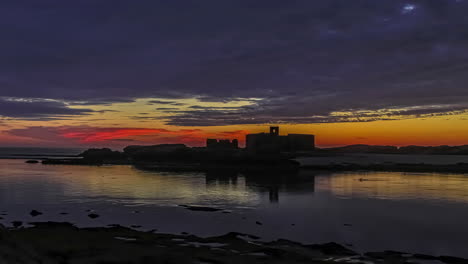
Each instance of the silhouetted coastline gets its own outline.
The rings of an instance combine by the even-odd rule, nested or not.
[[[296,172],[300,169],[336,171],[353,171],[360,170],[426,172],[468,172],[468,159],[448,164],[435,161],[428,158],[415,162],[410,160],[419,155],[452,155],[468,155],[468,145],[462,146],[439,146],[435,147],[419,146],[408,146],[404,147],[386,146],[354,145],[332,148],[319,149],[315,147],[315,135],[309,134],[296,134],[280,135],[279,127],[275,126],[269,128],[269,133],[246,134],[246,148],[239,148],[238,139],[221,139],[207,138],[205,147],[189,147],[183,144],[164,144],[148,146],[126,146],[122,152],[114,151],[108,148],[89,149],[72,158],[51,158],[42,160],[42,164],[73,165],[101,165],[106,164],[131,165],[144,170],[173,171],[209,171],[218,170],[242,172],[261,172],[265,171],[278,172]],[[354,154],[393,155],[407,155],[405,159],[396,161],[353,156]]]
[[[92,165],[115,164],[131,164],[140,169],[168,171],[196,171],[219,170],[250,171],[262,170],[287,171],[294,171],[299,169],[299,163],[293,160],[294,155],[279,153],[274,153],[270,154],[264,153],[260,154],[247,152],[243,149],[220,149],[198,148],[191,148],[181,144],[164,144],[152,146],[130,146],[125,148],[123,152],[113,151],[107,148],[101,149],[89,149],[78,155],[79,159],[47,159],[42,161],[43,164],[72,165]]]
[[[171,171],[209,171],[218,170],[244,172],[254,171],[291,172],[298,171],[299,169],[337,171],[358,171],[362,170],[375,171],[432,172],[463,173],[468,172],[468,160],[455,158],[457,153],[464,153],[464,146],[452,147],[404,147],[400,148],[384,146],[376,146],[358,145],[329,149],[317,149],[313,151],[283,152],[253,152],[240,148],[216,148],[188,147],[183,144],[163,144],[150,146],[128,146],[121,152],[106,148],[98,149],[89,149],[72,158],[49,158],[41,161],[46,165],[132,165],[139,169],[148,170]],[[389,157],[400,158],[395,161],[372,159],[371,155],[385,155]],[[445,163],[435,162],[437,155],[455,160],[451,163]],[[417,161],[410,161],[420,156],[422,157]],[[367,162],[361,162],[367,158]],[[464,157],[459,154],[458,157]]]

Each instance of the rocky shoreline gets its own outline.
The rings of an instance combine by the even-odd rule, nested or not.
[[[156,233],[152,231],[144,232],[117,225],[112,225],[108,227],[84,228],[79,228],[69,223],[47,222],[36,222],[30,223],[34,227],[25,227],[10,228],[0,227],[0,263],[175,263],[179,264],[190,263],[336,263],[426,263],[428,261],[436,261],[448,264],[459,264],[468,263],[467,259],[445,256],[432,256],[391,251],[377,252],[371,252],[360,254],[335,243],[308,245],[282,239],[269,242],[258,241],[258,237],[233,232],[220,236],[204,238],[185,233],[181,235]]]

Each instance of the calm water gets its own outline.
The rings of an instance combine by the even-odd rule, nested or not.
[[[84,149],[74,148],[47,148],[29,147],[31,148],[25,147],[0,147],[0,158],[13,158],[11,159],[24,158],[26,159],[31,158],[43,158],[54,157],[56,158],[73,156],[81,153]]]
[[[302,172],[296,177],[284,175],[259,175],[187,173],[165,173],[140,171],[129,166],[49,166],[38,164],[25,164],[23,160],[0,160],[0,211],[6,211],[1,222],[8,226],[12,220],[33,221],[69,221],[81,226],[103,226],[108,224],[141,225],[143,230],[156,229],[160,232],[180,233],[184,231],[203,236],[223,234],[231,231],[235,231],[259,235],[265,240],[284,238],[310,243],[322,243],[332,241],[345,244],[357,251],[394,250],[468,257],[468,175],[452,174],[376,173],[351,173],[315,174],[311,172]],[[232,213],[190,211],[179,206],[181,204],[208,206],[222,208]],[[33,218],[28,214],[33,208],[45,214]],[[89,219],[87,210],[92,210],[101,216],[96,219]],[[64,216],[61,212],[70,213]]]

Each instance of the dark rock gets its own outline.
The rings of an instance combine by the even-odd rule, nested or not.
[[[224,264],[225,262],[210,258],[202,257],[198,257],[198,260],[203,263],[216,264]]]
[[[45,222],[29,222],[29,224],[34,226],[36,228],[41,228],[45,229],[52,228],[54,229],[59,228],[69,228],[76,229],[76,227],[74,224],[67,222],[56,222],[49,221]]]
[[[348,226],[349,227],[353,225],[349,224],[346,224],[345,222],[344,226]]]
[[[38,216],[43,214],[43,213],[36,210],[32,210],[30,213],[31,216],[34,217]]]
[[[39,163],[39,161],[35,160],[28,160],[24,163],[35,164]]]
[[[416,254],[412,255],[414,258],[426,260],[438,260],[439,258],[434,256],[423,254]]]
[[[257,221],[256,220],[256,224],[259,225],[263,225],[261,222]]]
[[[253,252],[254,253],[263,253],[269,256],[271,256],[277,259],[281,259],[287,252],[284,250],[277,248],[263,248],[263,249]]]
[[[88,217],[94,219],[99,217],[99,215],[94,213],[90,213],[92,214],[88,214]]]
[[[439,260],[445,263],[452,264],[468,264],[468,259],[458,258],[459,257],[445,256],[441,256],[440,255]]]
[[[383,259],[389,256],[383,252],[368,252],[364,254],[365,256],[375,259]]]
[[[297,242],[286,239],[279,239],[266,244],[273,246],[278,246],[295,247],[304,247],[308,248],[304,244]]]
[[[140,228],[143,226],[139,225],[132,225],[129,227],[136,228]]]
[[[68,215],[68,213],[66,212],[62,212],[59,214],[64,215]]]
[[[183,207],[189,210],[194,211],[200,211],[211,212],[220,211],[223,209],[209,207],[199,206],[180,205],[178,206]]]
[[[118,228],[123,227],[121,225],[117,224],[109,224],[106,226],[111,227]]]
[[[187,232],[181,232],[181,234],[186,235],[190,234]]]
[[[385,250],[387,251],[383,251],[388,254],[401,255],[406,255],[410,253],[405,252],[390,250]]]
[[[405,254],[407,254],[406,253],[394,251],[385,251],[383,252],[368,252],[364,254],[366,256],[375,259],[380,259],[388,262],[390,261],[394,263],[402,263],[406,262],[406,258],[401,255]]]
[[[332,242],[329,243],[316,245],[307,245],[306,247],[311,249],[318,250],[327,255],[348,256],[358,255],[357,254],[357,253],[339,244]]]
[[[258,236],[253,235],[245,234],[248,238],[256,240],[260,239],[260,237]]]
[[[221,236],[215,237],[212,239],[221,240],[240,240],[239,236],[257,240],[258,239],[260,239],[260,237],[253,235],[236,232],[230,232],[226,234]]]
[[[18,227],[22,226],[23,222],[21,221],[14,221],[10,222],[13,224],[13,227],[18,228]]]
[[[434,256],[423,254],[413,254],[413,258],[428,260],[438,260],[439,258]]]

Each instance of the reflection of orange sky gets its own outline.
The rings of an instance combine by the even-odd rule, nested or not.
[[[344,173],[331,176],[319,177],[316,178],[316,190],[326,190],[331,191],[334,195],[349,198],[354,197],[388,199],[429,199],[461,202],[468,203],[468,195],[466,191],[468,188],[468,183],[465,175],[438,174],[422,173],[418,174],[412,173],[388,172],[373,172],[369,173]]]
[[[73,117],[63,120],[37,121],[7,120],[0,124],[0,145],[17,146],[26,145],[55,146],[100,146],[119,147],[132,144],[184,143],[193,146],[203,146],[206,138],[237,138],[242,144],[245,140],[245,134],[250,133],[267,132],[269,124],[189,127],[166,125],[165,120],[170,114],[155,110],[158,106],[148,104],[148,100],[138,100],[134,103],[118,103],[106,106],[90,106],[97,112],[90,115]],[[355,144],[388,145],[461,145],[468,144],[468,124],[466,114],[453,115],[386,121],[335,123],[311,124],[281,124],[281,134],[296,133],[316,134],[317,146],[324,147]],[[239,107],[249,103],[236,101],[229,103],[203,103],[204,106],[217,107]],[[178,101],[187,105],[178,107],[184,111],[191,105],[198,105],[203,104],[193,99],[182,99]],[[136,116],[141,117],[151,116],[151,119],[131,118]]]
[[[235,185],[207,185],[203,174],[198,175],[201,177],[190,177],[184,174],[178,175],[170,175],[171,177],[161,172],[148,172],[135,169],[130,166],[102,166],[100,167],[86,166],[78,168],[67,166],[54,166],[38,172],[34,175],[37,179],[37,173],[41,174],[45,173],[48,180],[61,185],[65,195],[79,199],[82,197],[92,197],[96,196],[103,197],[110,199],[117,199],[121,202],[129,202],[141,204],[155,204],[155,200],[159,204],[167,203],[170,204],[196,204],[206,199],[206,193],[199,190],[206,190],[210,197],[219,201],[226,200],[234,200],[239,203],[244,204],[255,202],[259,199],[258,195],[249,191],[245,185],[244,179],[239,178],[239,182]],[[29,176],[20,176],[24,178]]]

